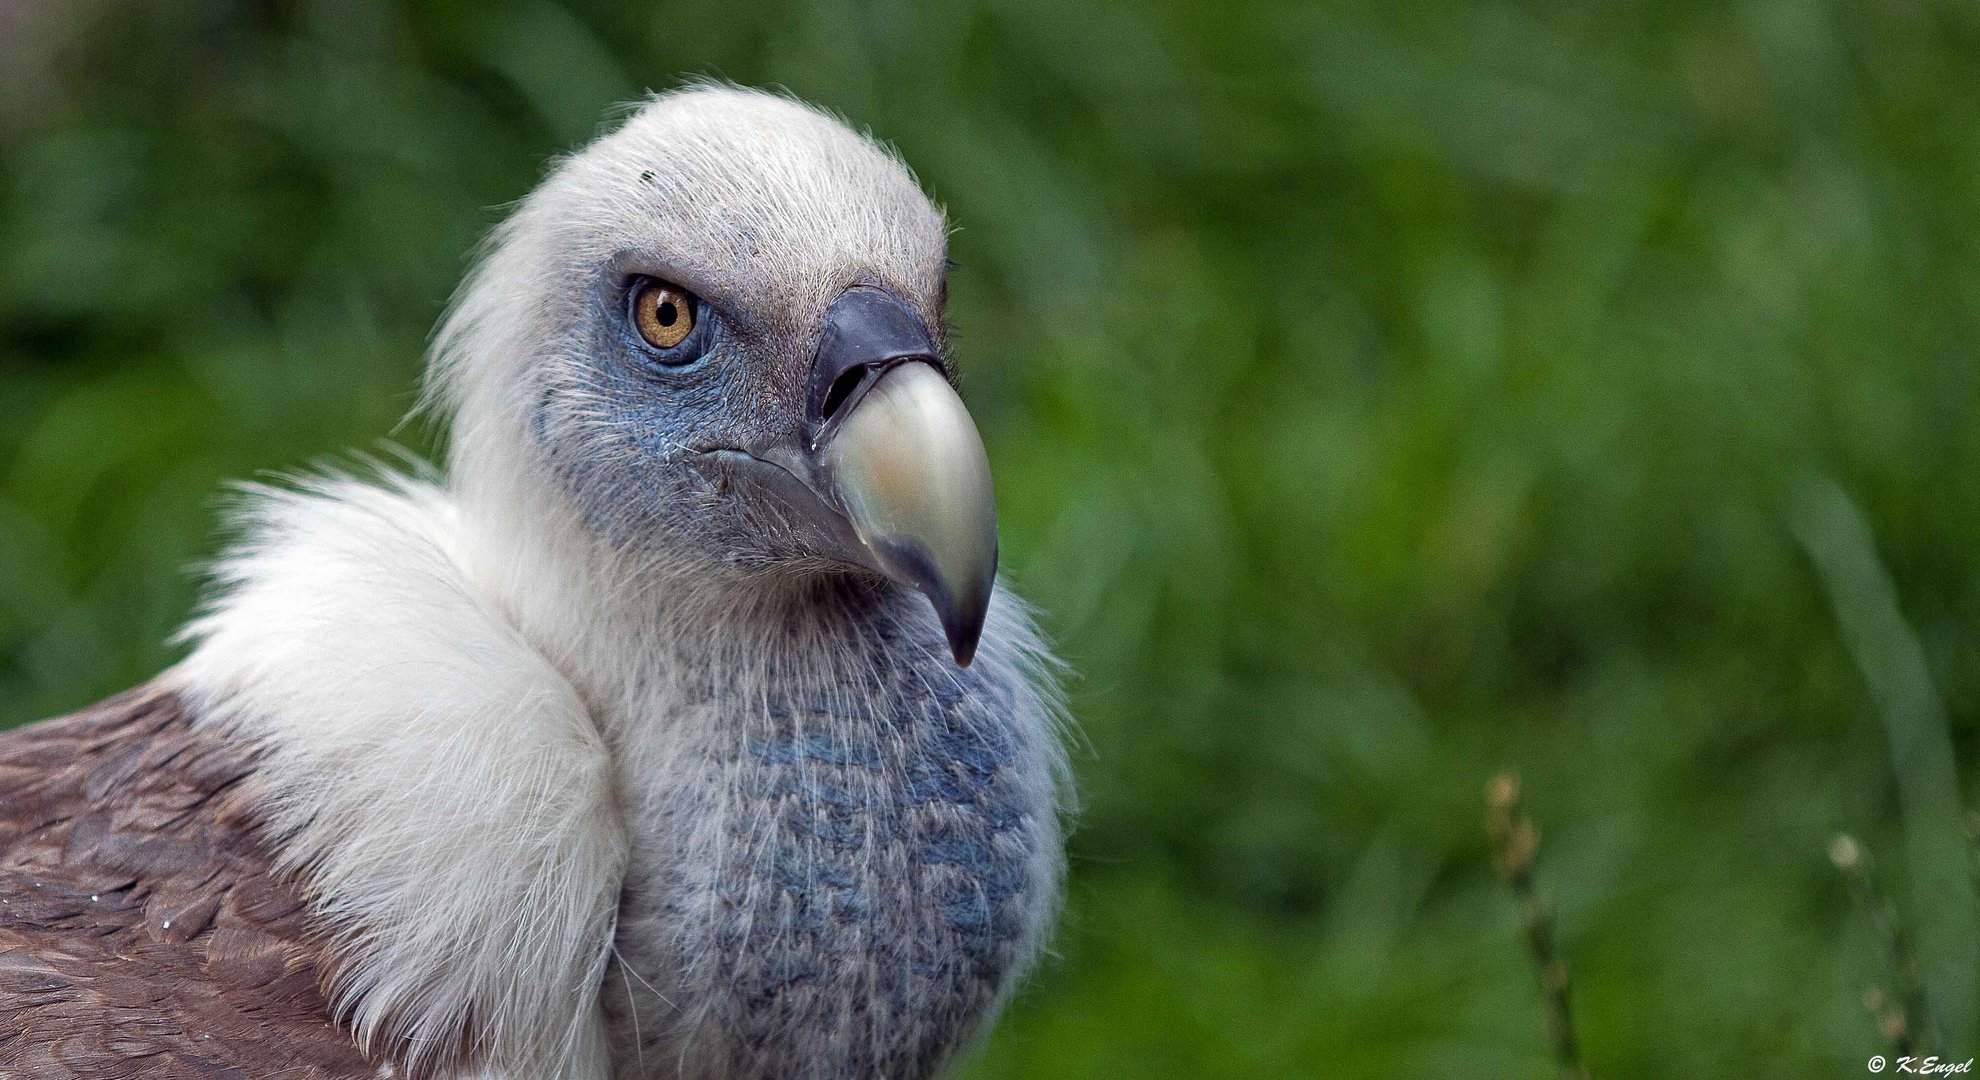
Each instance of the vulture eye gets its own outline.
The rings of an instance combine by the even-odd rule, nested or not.
[[[692,295],[672,285],[653,279],[642,279],[634,288],[631,301],[633,320],[643,338],[655,348],[665,350],[674,348],[687,338],[694,329],[696,301]]]

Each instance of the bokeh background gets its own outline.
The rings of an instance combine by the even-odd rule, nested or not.
[[[1541,836],[1538,876],[1574,977],[1574,1018],[1594,1077],[1855,1077],[1887,1044],[1861,1002],[1865,987],[1898,988],[1876,931],[1826,853],[1838,831],[1859,836],[1915,945],[1936,1050],[1973,1057],[1980,936],[1963,818],[1980,767],[1980,8],[1934,0],[1396,4],[963,2],[275,3],[0,0],[0,725],[68,710],[159,671],[214,546],[223,483],[394,440],[431,452],[432,433],[404,426],[426,337],[478,238],[556,155],[585,143],[621,103],[695,73],[790,88],[895,142],[957,222],[952,300],[968,394],[997,465],[1006,565],[1072,661],[1083,806],[1059,954],[1018,1001],[967,1077],[1549,1076],[1541,990],[1483,828],[1487,777],[1517,768]]]

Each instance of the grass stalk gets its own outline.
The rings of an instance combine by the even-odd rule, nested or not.
[[[1519,779],[1515,773],[1505,772],[1492,777],[1487,789],[1488,829],[1494,850],[1496,867],[1509,884],[1518,907],[1525,945],[1535,964],[1542,987],[1546,1027],[1561,1080],[1588,1080],[1588,1072],[1582,1062],[1570,1006],[1570,972],[1555,944],[1551,916],[1535,882],[1534,870],[1539,842],[1538,830],[1522,810]]]
[[[1897,1057],[1912,1055],[1919,1036],[1927,1031],[1926,1003],[1911,939],[1891,900],[1878,883],[1867,847],[1848,833],[1836,835],[1829,847],[1829,857],[1848,883],[1851,895],[1865,917],[1879,943],[1894,984],[1893,995],[1874,985],[1866,989],[1862,1000]]]

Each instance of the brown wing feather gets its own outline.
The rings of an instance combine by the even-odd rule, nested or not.
[[[324,958],[297,891],[273,874],[242,784],[252,764],[217,737],[192,728],[182,702],[167,690],[140,688],[78,713],[0,734],[0,1075],[46,1077],[365,1077],[382,1075],[332,1019],[320,990]]]

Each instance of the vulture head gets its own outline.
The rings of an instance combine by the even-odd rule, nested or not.
[[[944,346],[946,222],[900,161],[825,113],[783,98],[711,87],[664,96],[557,169],[504,225],[443,330],[434,387],[455,418],[454,472],[468,503],[513,516],[519,501],[550,507],[602,544],[623,579],[802,575],[844,567],[892,578],[927,595],[958,665],[971,662],[993,588],[997,552],[992,481],[981,439],[957,393]]]

